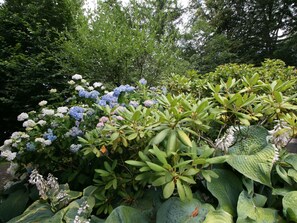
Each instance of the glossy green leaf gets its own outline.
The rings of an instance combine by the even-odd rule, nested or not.
[[[287,219],[292,221],[297,222],[297,211],[296,207],[297,201],[297,191],[292,191],[287,193],[286,193],[282,200],[283,208],[284,215],[288,218]]]
[[[164,186],[163,191],[163,195],[166,200],[168,198],[173,194],[175,187],[174,181],[171,181],[169,182]]]

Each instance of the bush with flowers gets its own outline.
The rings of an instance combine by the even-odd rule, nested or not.
[[[12,163],[8,171],[16,178],[7,184],[4,196],[6,206],[20,197],[19,183],[24,186],[20,189],[29,191],[23,210],[30,205],[22,214],[8,222],[29,222],[33,219],[40,222],[210,222],[260,222],[297,222],[297,213],[295,209],[297,198],[297,156],[284,149],[291,138],[296,136],[297,126],[297,108],[295,96],[288,89],[296,86],[295,80],[288,81],[263,79],[258,73],[252,73],[237,79],[230,77],[217,83],[208,83],[201,97],[197,99],[197,92],[173,94],[168,90],[171,86],[152,87],[142,78],[136,86],[122,85],[109,92],[98,82],[90,84],[79,75],[74,75],[69,83],[74,95],[60,105],[48,105],[46,101],[39,102],[40,110],[20,114],[17,119],[23,122],[24,132],[14,132],[10,139],[6,140],[1,148],[1,156]],[[34,201],[33,197],[34,187],[38,191],[40,199]],[[1,217],[4,222],[12,217]],[[0,212],[5,209],[0,203]]]

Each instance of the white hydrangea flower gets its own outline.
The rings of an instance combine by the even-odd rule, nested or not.
[[[11,139],[16,139],[20,138],[20,137],[22,133],[23,132],[18,132],[20,131],[17,132],[13,132],[11,136]]]
[[[45,106],[48,102],[45,100],[43,100],[39,102],[38,105],[42,107],[43,106]]]
[[[23,112],[22,114],[21,112],[21,114],[17,116],[17,120],[19,121],[23,121],[29,118],[29,115],[28,114]]]
[[[93,82],[93,87],[96,88],[101,87],[103,84],[100,82],[95,82],[94,84]]]
[[[0,156],[6,158],[7,161],[11,161],[15,159],[17,154],[16,152],[12,152],[9,150],[5,150],[3,151],[2,151]]]
[[[40,120],[36,123],[39,124],[40,126],[44,126],[47,122],[44,120]]]
[[[25,139],[29,138],[30,136],[27,134],[23,132],[21,132],[20,138]]]
[[[4,145],[6,146],[10,146],[13,142],[13,140],[12,139],[8,139],[4,141]]]
[[[78,91],[83,90],[85,89],[81,86],[79,85],[77,86],[76,86],[75,90]]]
[[[46,115],[51,116],[55,114],[55,111],[52,109],[48,109],[44,108],[42,109],[42,113],[45,117]]]
[[[89,92],[90,91],[94,90],[94,87],[90,86],[88,88]]]
[[[82,84],[83,83],[87,83],[88,82],[84,79],[81,79]]]
[[[34,120],[30,119],[28,120],[23,123],[23,127],[28,128],[32,128],[36,126],[36,124]]]
[[[53,116],[63,118],[65,116],[61,113],[57,113]]]
[[[72,76],[72,79],[75,80],[81,80],[82,79],[82,75],[76,74]]]
[[[58,107],[57,110],[58,113],[62,113],[63,114],[67,113],[69,109],[67,108],[69,107]]]
[[[72,80],[71,80],[69,81],[68,82],[69,85],[74,85],[76,83]]]
[[[56,93],[57,91],[57,89],[50,89],[50,91],[48,92],[52,93]]]

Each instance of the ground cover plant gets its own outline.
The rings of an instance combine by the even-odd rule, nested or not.
[[[297,128],[296,103],[296,69],[284,67],[280,61],[267,61],[259,68],[254,68],[235,65],[226,65],[203,77],[192,72],[184,76],[174,75],[162,86],[152,87],[143,79],[134,85],[121,85],[108,92],[101,82],[90,83],[77,73],[68,83],[73,95],[60,104],[50,104],[46,101],[41,101],[39,110],[21,114],[16,118],[23,123],[24,131],[13,133],[1,148],[1,157],[10,162],[9,172],[15,179],[7,183],[4,191],[1,195],[0,214],[2,222],[38,222],[215,222],[265,222],[297,222],[297,212],[295,206],[297,198],[297,155],[288,152],[285,148],[292,138],[296,137]],[[53,96],[60,93],[52,89]]]

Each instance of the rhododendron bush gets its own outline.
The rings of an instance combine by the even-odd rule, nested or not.
[[[213,218],[220,222],[276,222],[297,221],[297,214],[294,206],[297,199],[297,155],[288,152],[285,147],[296,134],[297,127],[296,104],[295,96],[289,89],[296,88],[295,80],[288,81],[263,79],[257,72],[237,79],[230,77],[217,83],[196,82],[195,92],[184,91],[182,87],[171,92],[172,82],[180,79],[176,76],[159,87],[150,86],[145,79],[141,79],[135,86],[121,85],[108,92],[101,82],[90,83],[77,73],[68,83],[73,95],[60,104],[51,104],[46,101],[40,101],[38,110],[20,114],[17,119],[23,123],[24,131],[13,133],[1,148],[1,156],[11,163],[8,171],[15,178],[6,184],[4,193],[6,206],[12,198],[8,195],[17,192],[17,185],[24,185],[27,191],[38,191],[39,200],[27,199],[23,209],[32,203],[24,213],[14,218],[10,222],[29,222],[32,218],[58,222],[165,222],[213,222]],[[12,217],[2,217],[2,221],[8,220]],[[51,94],[59,94],[53,88]],[[48,210],[45,215],[41,210]]]

